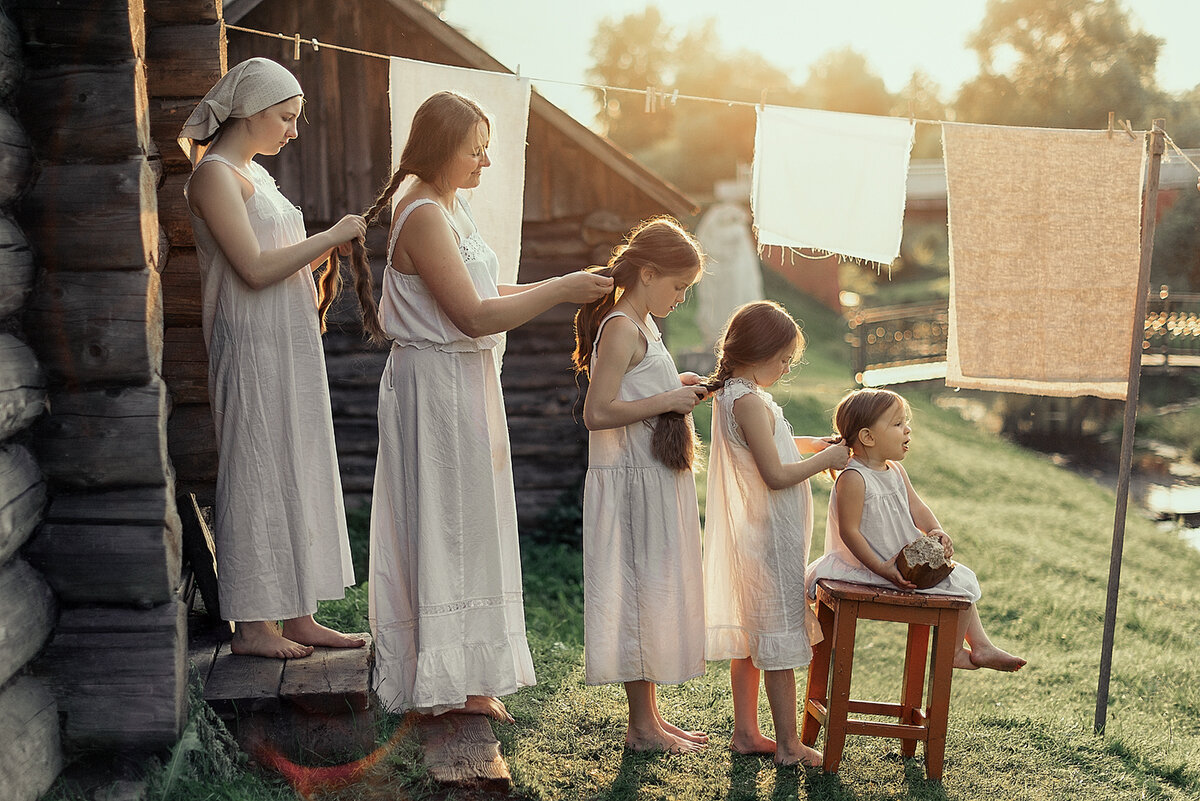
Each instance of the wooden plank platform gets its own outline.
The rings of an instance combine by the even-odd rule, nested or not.
[[[416,725],[416,732],[422,747],[426,766],[433,778],[439,782],[497,792],[506,793],[511,787],[511,777],[487,718],[481,715],[447,713],[436,717],[419,716]]]

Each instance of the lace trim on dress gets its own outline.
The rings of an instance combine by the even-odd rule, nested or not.
[[[507,592],[502,595],[482,598],[466,599],[445,604],[431,605],[423,605],[419,607],[419,613],[422,617],[427,616],[436,616],[456,613],[468,610],[483,608],[492,608],[505,606],[511,603],[523,603],[523,594],[519,592]]]

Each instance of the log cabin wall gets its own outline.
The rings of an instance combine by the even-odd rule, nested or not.
[[[637,220],[657,213],[691,214],[691,202],[535,93],[529,122],[520,282],[531,282],[606,261],[612,247]],[[277,157],[262,161],[277,179],[284,194],[303,209],[310,232],[327,226],[348,212],[364,210],[390,174],[390,116],[387,96],[388,62],[301,44],[299,61],[293,59],[293,43],[230,30],[228,48],[231,65],[254,55],[272,58],[293,69],[306,93],[305,124],[298,139]],[[586,464],[587,434],[580,421],[584,380],[577,382],[570,369],[573,309],[563,306],[550,311],[509,334],[502,380],[509,421],[518,512],[523,527],[534,525],[561,503],[576,504]],[[457,66],[506,71],[498,62],[414,0],[226,0],[227,22],[262,31],[290,33],[373,52]],[[370,499],[377,444],[377,383],[387,354],[365,346],[351,299],[331,311],[331,332],[325,340],[340,467],[349,510]],[[377,255],[386,243],[382,230],[375,228],[369,243]],[[381,258],[376,258],[376,285],[382,270]]]
[[[23,57],[18,30],[0,5],[0,609],[0,763],[0,784],[8,798],[31,801],[49,788],[63,766],[56,701],[44,682],[28,674],[27,665],[49,639],[56,611],[52,591],[40,573],[19,553],[42,519],[46,496],[45,481],[30,448],[29,426],[45,411],[47,394],[44,374],[30,346],[21,318],[33,290],[35,269],[29,245],[14,217],[14,207],[32,176],[33,156],[24,130],[15,117],[13,106],[23,75]]]
[[[23,553],[45,575],[61,609],[53,635],[32,668],[54,695],[68,756],[76,749],[123,751],[164,748],[176,741],[186,716],[186,609],[180,598],[180,523],[175,504],[175,476],[168,454],[167,424],[171,400],[163,369],[163,274],[170,242],[160,229],[159,188],[171,160],[153,144],[150,97],[187,95],[172,82],[193,63],[178,53],[193,53],[216,65],[204,79],[219,73],[217,22],[220,0],[168,2],[133,0],[6,0],[24,52],[25,78],[17,98],[18,115],[29,134],[37,175],[18,208],[33,257],[37,284],[26,311],[26,330],[47,379],[49,408],[32,432],[31,443],[47,482],[49,502],[45,517]]]

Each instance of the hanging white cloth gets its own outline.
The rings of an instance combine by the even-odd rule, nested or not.
[[[899,255],[905,199],[907,171],[915,124],[909,120],[894,118],[803,109],[769,107],[758,110],[752,185],[752,207],[759,245],[815,250],[888,265]]]
[[[496,253],[500,265],[499,284],[516,283],[520,255],[525,169],[525,147],[530,97],[530,79],[509,74],[469,69],[391,57],[389,90],[392,134],[392,169],[397,164],[408,136],[414,113],[423,101],[438,91],[455,91],[477,101],[491,120],[490,166],[485,171],[479,187],[470,192],[471,208],[481,234]]]
[[[1140,253],[1141,198],[1145,161],[1144,133],[1136,138],[1099,131],[1022,128],[945,123],[942,127],[947,178],[950,252],[950,301],[946,383],[951,386],[1066,397],[1084,395],[1121,399],[1126,396],[1131,339],[1142,322],[1135,319]]]

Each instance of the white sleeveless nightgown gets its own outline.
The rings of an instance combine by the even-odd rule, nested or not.
[[[653,456],[650,448],[654,419],[612,429],[589,432],[589,466],[585,481],[583,520],[585,619],[585,682],[591,684],[644,680],[659,683],[678,683],[704,673],[704,617],[700,530],[694,474],[669,468]],[[623,376],[617,398],[625,402],[681,387],[676,366],[659,336],[649,339],[644,359]],[[615,311],[602,321],[596,336],[597,343],[608,320],[625,314]]]
[[[381,324],[394,343],[381,380],[379,396],[379,446],[372,505],[371,536],[370,618],[376,651],[373,686],[386,708],[436,714],[465,705],[467,695],[503,696],[536,682],[526,637],[516,513],[507,424],[501,390],[497,349],[504,335],[469,338],[448,319],[419,275],[402,274],[391,267],[392,250],[409,213],[432,199],[418,200],[396,214],[387,253],[380,311]],[[498,260],[476,230],[464,235],[458,232],[462,258],[480,298],[497,298]]]
[[[734,378],[714,394],[711,453],[709,463],[704,544],[705,609],[707,626],[706,657],[710,660],[748,658],[760,670],[785,670],[807,665],[812,659],[811,644],[821,640],[819,627],[808,605],[804,580],[813,526],[812,496],[809,481],[774,491],[765,484],[733,414],[734,401],[751,393],[761,398],[774,417],[774,444],[783,465],[802,461],[790,425],[769,393],[744,379]]]
[[[846,469],[858,472],[865,481],[865,492],[860,531],[876,555],[885,560],[893,557],[907,544],[923,534],[913,522],[905,482],[893,463],[889,461],[887,470],[874,470],[857,459],[852,459]],[[840,535],[835,484],[829,500],[825,554],[810,565],[807,572],[806,584],[809,597],[815,597],[816,580],[827,578],[901,589],[868,568],[854,556]],[[974,572],[959,562],[955,569],[936,586],[914,592],[965,596],[976,603],[981,595],[979,582]]]
[[[193,214],[191,220],[195,235],[203,296],[203,330],[209,357],[209,390],[219,454],[214,529],[222,617],[233,622],[289,619],[315,613],[318,601],[341,598],[354,581],[335,446],[329,394],[316,305],[316,290],[311,271],[307,267],[264,289],[251,289],[233,269],[204,221]],[[255,193],[246,201],[247,213],[260,247],[265,250],[293,245],[305,239],[302,213],[281,194],[269,173],[253,160],[245,171],[212,152],[200,162],[221,161],[251,183]]]

